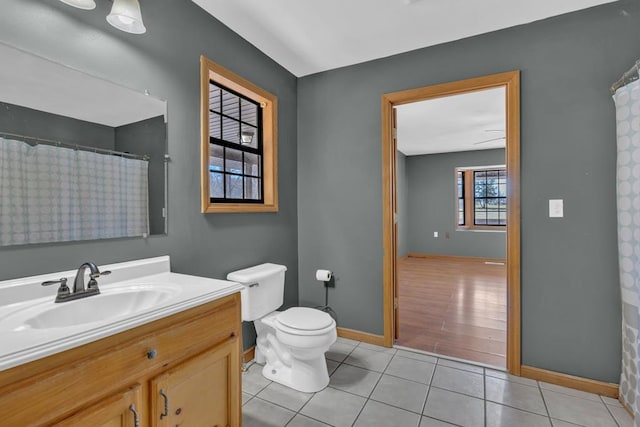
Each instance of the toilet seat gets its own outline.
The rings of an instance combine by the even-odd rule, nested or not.
[[[279,331],[295,335],[305,336],[322,335],[334,330],[336,326],[335,321],[329,314],[316,309],[305,307],[294,307],[278,314],[275,318],[275,326]]]

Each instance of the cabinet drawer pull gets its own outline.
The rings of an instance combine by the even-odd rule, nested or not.
[[[150,359],[154,359],[157,355],[157,351],[156,349],[152,349],[147,352],[147,358]]]
[[[161,421],[164,417],[168,416],[168,410],[169,404],[168,397],[165,392],[164,389],[161,389],[159,393],[164,399],[164,411],[160,416]]]
[[[133,414],[134,420],[134,427],[139,427],[139,415],[136,409],[134,403],[130,404],[129,409]]]

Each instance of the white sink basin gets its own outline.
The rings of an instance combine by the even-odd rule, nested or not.
[[[65,277],[71,284],[76,274],[76,270],[56,272],[43,275],[0,281],[0,371],[72,348],[161,319],[240,291],[243,286],[232,282],[170,272],[170,258],[165,256],[101,266],[101,270],[109,270],[113,274],[100,278],[99,283],[101,294],[67,302],[55,303],[56,287],[42,287],[42,282]]]
[[[141,312],[157,306],[168,300],[173,295],[178,292],[177,288],[165,286],[136,285],[117,289],[110,289],[100,294],[68,302],[58,303],[25,320],[24,324],[36,329],[62,328],[103,321]]]

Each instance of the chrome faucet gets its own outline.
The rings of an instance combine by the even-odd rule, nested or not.
[[[100,272],[95,263],[89,262],[85,262],[80,266],[74,280],[73,291],[72,293],[67,285],[67,278],[62,278],[58,280],[48,281],[43,282],[42,285],[46,286],[60,283],[55,302],[57,303],[74,300],[94,295],[101,294],[96,279],[101,276],[110,274],[112,272],[108,271]],[[87,267],[89,270],[89,281],[85,288],[84,277]]]

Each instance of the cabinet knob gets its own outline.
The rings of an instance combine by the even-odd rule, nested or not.
[[[147,358],[150,359],[154,359],[157,355],[157,351],[154,349],[147,351]]]
[[[182,411],[182,410],[183,409],[180,408],[176,409],[175,413],[176,415],[180,415]]]

